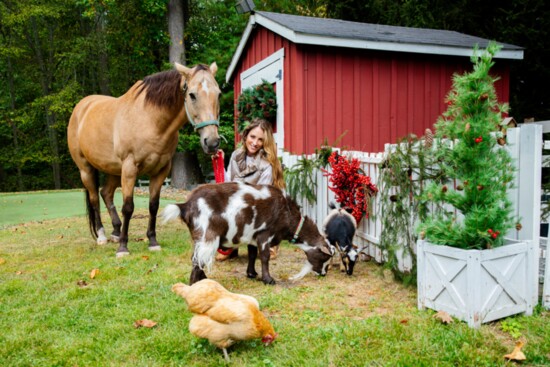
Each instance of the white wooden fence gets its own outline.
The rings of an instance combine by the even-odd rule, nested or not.
[[[522,226],[521,230],[512,229],[506,236],[510,238],[520,240],[531,239],[537,248],[539,247],[541,196],[542,136],[541,126],[534,124],[525,124],[520,128],[512,128],[507,131],[507,148],[515,162],[516,169],[515,184],[513,189],[509,191],[509,197],[515,209],[515,214],[520,218]],[[384,254],[378,246],[382,229],[379,210],[380,204],[379,194],[372,201],[371,211],[374,215],[361,221],[354,240],[354,244],[361,248],[363,253],[369,255],[378,262],[384,262]],[[304,199],[299,200],[303,213],[313,219],[320,229],[325,218],[329,211],[329,202],[336,202],[334,194],[328,187],[328,178],[319,170],[316,174],[316,202],[312,204]],[[361,162],[361,167],[364,171],[378,187],[379,165],[384,159],[386,152],[370,153],[354,151],[342,151],[341,154],[356,158]],[[550,271],[546,271],[543,294],[543,303],[546,307],[550,307]],[[291,155],[285,152],[282,156],[283,164],[288,167],[292,167],[302,157]],[[405,271],[411,268],[412,260],[403,255],[400,260],[400,269]],[[546,269],[550,269],[549,257],[546,257]],[[536,274],[535,279],[539,278],[538,269],[533,269]],[[387,145],[385,151],[389,151],[392,145]],[[311,159],[313,155],[305,157]]]

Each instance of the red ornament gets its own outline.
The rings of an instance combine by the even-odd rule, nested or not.
[[[475,138],[475,143],[480,143],[484,140],[483,139],[480,135],[480,137]]]

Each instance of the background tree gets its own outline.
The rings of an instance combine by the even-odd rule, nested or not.
[[[233,149],[233,90],[223,79],[249,16],[235,13],[235,0],[58,0],[0,0],[0,191],[8,191],[80,187],[78,172],[68,153],[65,133],[70,114],[77,101],[89,94],[121,95],[136,81],[147,75],[170,68],[170,53],[169,4],[183,5],[184,19],[188,5],[188,21],[184,20],[183,47],[186,64],[218,62],[218,81],[223,93],[221,100],[221,132],[228,142],[222,142],[222,147],[227,153]],[[511,75],[511,115],[521,122],[526,116],[540,120],[550,119],[550,89],[543,87],[550,82],[550,67],[547,61],[550,50],[550,4],[542,0],[504,0],[497,5],[471,0],[450,3],[439,0],[336,0],[256,0],[256,9],[260,10],[386,24],[453,30],[526,47],[525,60],[514,62]],[[180,143],[181,149],[192,151],[197,148],[194,132],[184,131]],[[200,152],[200,164],[207,171],[211,166],[210,159]]]

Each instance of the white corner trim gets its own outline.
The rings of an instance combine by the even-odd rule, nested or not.
[[[228,68],[226,72],[226,82],[229,82],[239,60],[244,50],[244,49],[256,22],[255,19],[255,14],[252,14],[250,17],[246,27],[240,40],[236,50],[232,58]]]

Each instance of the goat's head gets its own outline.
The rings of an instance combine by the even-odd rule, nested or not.
[[[307,244],[298,244],[297,246],[301,248],[306,254],[307,260],[300,272],[291,278],[291,280],[298,280],[302,278],[309,273],[312,272],[317,275],[324,276],[327,274],[327,271],[330,260],[335,252],[335,248],[327,242],[325,245],[319,246],[311,246]]]

